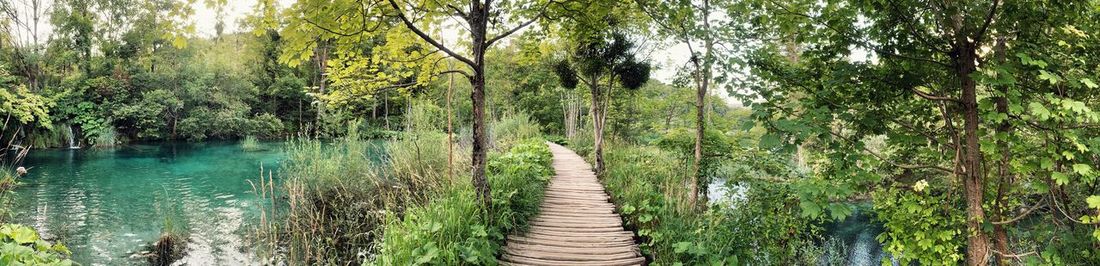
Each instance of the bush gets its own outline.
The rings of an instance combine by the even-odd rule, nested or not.
[[[536,213],[546,184],[552,175],[551,156],[549,149],[540,139],[529,139],[516,144],[506,153],[491,157],[488,167],[488,177],[492,190],[493,207],[487,210],[480,207],[472,187],[467,181],[448,188],[443,197],[407,210],[403,218],[393,213],[387,217],[387,228],[381,244],[382,252],[374,263],[381,265],[406,265],[427,264],[444,265],[467,264],[495,264],[496,254],[505,240],[505,236],[515,230],[525,230],[529,218]]]

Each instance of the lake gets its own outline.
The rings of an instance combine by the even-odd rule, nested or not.
[[[128,146],[114,149],[54,150],[32,150],[22,165],[30,168],[29,174],[21,179],[14,204],[16,222],[32,226],[52,241],[61,241],[73,251],[73,260],[86,265],[148,265],[143,259],[133,259],[129,257],[156,240],[167,226],[188,235],[187,255],[176,264],[201,265],[253,265],[260,261],[250,251],[248,239],[254,232],[251,226],[258,222],[259,204],[268,204],[255,195],[249,182],[259,180],[261,165],[265,171],[278,169],[278,164],[284,157],[282,143],[263,143],[260,151],[244,151],[236,142],[213,142],[209,143],[170,143]]]

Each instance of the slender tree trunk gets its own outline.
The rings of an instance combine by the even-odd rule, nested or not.
[[[590,114],[593,125],[593,132],[594,140],[593,149],[595,165],[594,170],[597,174],[597,175],[602,173],[604,165],[603,152],[603,132],[604,122],[603,124],[604,110],[600,107],[602,97],[598,82],[598,77],[592,77],[588,85],[592,97],[590,107]]]
[[[317,63],[319,74],[319,79],[318,84],[319,93],[323,95],[323,94],[327,93],[327,62],[329,50],[326,42],[321,42],[318,47],[317,58]],[[325,111],[325,107],[322,102],[318,102],[316,113],[316,121],[321,121]]]
[[[471,79],[472,90],[471,94],[473,127],[472,132],[473,137],[472,152],[472,181],[478,196],[486,208],[491,206],[491,192],[485,174],[487,145],[486,140],[485,107],[485,72],[484,55],[486,48],[487,21],[490,13],[489,7],[478,0],[472,0],[468,18],[472,40],[471,46],[474,63],[472,67],[473,73]]]
[[[447,93],[446,97],[447,119],[448,148],[448,180],[453,181],[454,170],[453,163],[454,148],[453,133],[453,114],[452,103],[454,79],[453,73],[447,77],[449,77]],[[449,68],[453,69],[453,64],[449,64]]]

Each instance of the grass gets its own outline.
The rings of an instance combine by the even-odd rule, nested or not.
[[[281,166],[281,171],[285,179],[282,186],[276,189],[270,176],[263,182],[259,183],[255,192],[265,198],[285,198],[283,213],[275,213],[276,208],[265,210],[262,227],[257,237],[265,242],[267,253],[293,264],[308,264],[345,265],[362,263],[378,251],[377,243],[382,233],[388,214],[404,212],[407,206],[425,202],[451,181],[447,178],[448,160],[445,135],[435,133],[410,133],[407,137],[388,142],[381,149],[387,150],[387,156],[379,159],[377,141],[363,140],[354,129],[346,137],[330,143],[314,140],[297,140],[287,145],[287,158]],[[468,165],[467,152],[456,150],[455,165]],[[454,172],[467,172],[459,166]]]
[[[458,183],[445,189],[439,198],[408,209],[401,218],[397,213],[388,216],[380,255],[373,263],[380,265],[401,265],[424,264],[442,265],[473,264],[478,265],[495,264],[496,255],[503,243],[506,235],[516,230],[525,230],[528,220],[536,213],[546,184],[552,174],[550,151],[540,138],[534,138],[515,143],[508,152],[493,155],[489,162],[488,176],[492,191],[493,208],[485,209],[477,203],[472,187],[468,181]]]
[[[245,136],[240,142],[240,146],[242,150],[248,152],[259,151],[263,150],[263,148],[255,136]]]

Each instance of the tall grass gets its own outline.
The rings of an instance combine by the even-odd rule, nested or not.
[[[528,220],[536,213],[546,184],[552,174],[551,156],[548,148],[540,138],[518,142],[506,153],[493,155],[489,162],[488,177],[492,190],[492,207],[488,209],[482,208],[478,202],[469,181],[462,181],[447,187],[436,199],[409,208],[402,217],[395,213],[387,217],[380,256],[372,263],[380,265],[405,265],[426,264],[441,265],[474,264],[478,265],[495,264],[496,255],[504,241],[506,235],[516,230],[525,230]]]
[[[255,192],[265,201],[269,199],[283,206],[263,209],[257,239],[264,244],[260,254],[271,258],[272,265],[284,262],[294,265],[357,265],[363,263],[378,263],[384,265],[403,265],[422,260],[453,263],[478,261],[482,263],[494,263],[496,252],[508,232],[526,226],[526,219],[535,212],[550,170],[550,152],[541,140],[521,140],[538,136],[538,126],[526,115],[518,115],[495,132],[508,143],[496,147],[512,147],[509,153],[492,152],[488,171],[494,205],[486,210],[477,202],[469,178],[470,152],[468,146],[455,145],[453,160],[448,155],[448,137],[439,130],[440,120],[434,118],[439,108],[413,106],[406,132],[381,144],[376,140],[363,140],[355,127],[350,127],[346,137],[329,142],[314,140],[296,140],[287,145],[287,159],[281,164],[282,186],[275,186],[270,175],[265,180],[253,184]],[[439,256],[423,256],[434,252]]]
[[[382,147],[374,141],[361,139],[354,126],[346,137],[330,143],[314,140],[298,140],[287,145],[287,158],[281,167],[285,180],[280,192],[286,193],[286,212],[278,216],[274,214],[264,218],[269,224],[264,226],[263,230],[276,233],[261,234],[268,242],[270,247],[280,246],[284,248],[270,253],[281,253],[290,264],[354,265],[369,260],[369,256],[377,253],[376,241],[380,237],[386,216],[392,213],[401,213],[409,205],[425,201],[450,182],[446,177],[447,165],[446,138],[437,133],[412,133],[411,136],[389,142]],[[268,196],[276,191],[262,191],[264,187],[271,187],[269,180],[267,185],[261,183],[258,193]],[[456,166],[469,159],[456,150]],[[379,149],[387,151],[387,156],[379,158]]]
[[[259,151],[263,149],[256,137],[252,136],[245,136],[240,142],[240,146],[243,151],[249,152],[254,151]]]
[[[114,147],[118,144],[117,133],[114,127],[108,126],[109,127],[102,128],[97,131],[94,138],[92,140],[92,146],[96,148],[109,148]],[[110,123],[107,124],[110,125]]]
[[[506,150],[512,145],[521,141],[537,137],[541,137],[541,127],[531,116],[525,113],[512,113],[503,115],[498,121],[494,121],[490,126],[490,134],[493,144],[499,146],[497,149]]]

